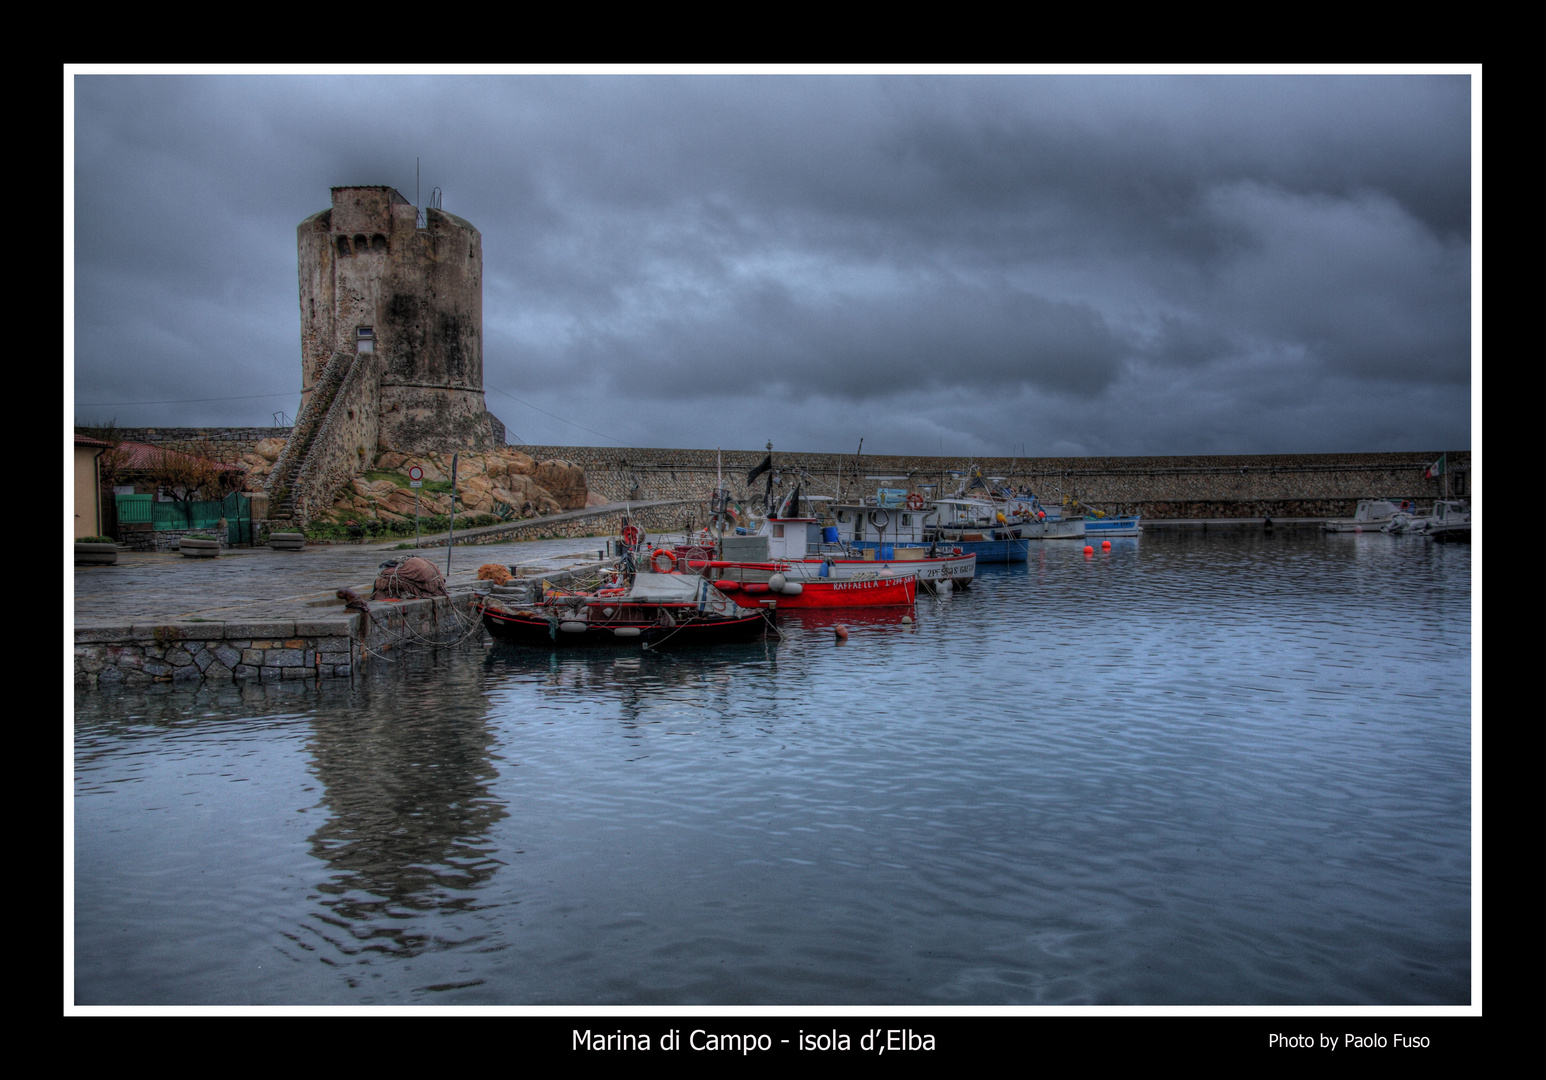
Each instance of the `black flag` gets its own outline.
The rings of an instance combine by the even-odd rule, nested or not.
[[[772,468],[772,463],[771,454],[768,454],[764,461],[749,472],[747,479],[747,484],[751,484],[758,477]]]

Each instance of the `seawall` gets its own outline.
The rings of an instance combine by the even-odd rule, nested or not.
[[[347,613],[337,606],[322,607],[314,617],[213,620],[76,625],[74,636],[74,683],[82,688],[192,681],[277,681],[353,677],[406,646],[448,647],[482,637],[472,592],[459,592],[445,598],[368,602],[369,613]]]
[[[1424,477],[1428,467],[1444,455],[1449,493],[1456,498],[1470,496],[1471,452],[1435,450],[1393,453],[1065,458],[987,458],[974,461],[945,457],[780,452],[772,452],[778,483],[774,490],[788,492],[796,481],[804,482],[806,494],[852,497],[885,486],[915,490],[930,484],[935,495],[952,493],[971,467],[1007,486],[1030,489],[1045,502],[1060,503],[1067,497],[1112,512],[1136,512],[1148,519],[1320,518],[1350,516],[1360,498],[1379,497],[1427,502],[1442,494],[1444,480]],[[563,457],[584,467],[590,491],[615,502],[674,499],[706,500],[715,485],[717,466],[715,450],[522,446],[534,458]],[[723,476],[735,497],[745,499],[765,490],[765,476],[748,486],[745,476],[769,454],[764,450],[723,450]]]
[[[772,454],[783,492],[802,476],[808,494],[843,496],[872,493],[879,484],[910,488],[933,483],[936,494],[952,492],[969,464],[1015,488],[1027,487],[1046,502],[1061,503],[1066,496],[1109,511],[1137,512],[1149,519],[1321,518],[1350,516],[1359,498],[1379,497],[1429,502],[1447,489],[1453,498],[1471,496],[1471,451],[1439,448],[1406,452],[1370,453],[1051,458],[1047,457],[966,459],[958,457],[786,452],[775,449]],[[745,475],[768,455],[768,450],[735,450],[515,445],[536,460],[572,460],[585,469],[589,490],[613,502],[707,499],[715,484],[717,454],[722,458],[725,479],[737,499],[751,496]],[[121,429],[122,437],[191,452],[212,448],[219,459],[233,462],[264,439],[289,437],[291,428],[191,428]],[[1426,478],[1424,472],[1443,455],[1447,478]],[[873,476],[901,477],[896,481],[870,481]],[[760,477],[754,489],[760,493],[766,482]]]

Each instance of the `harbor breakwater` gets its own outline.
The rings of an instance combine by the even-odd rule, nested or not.
[[[952,493],[970,467],[1011,487],[1031,489],[1044,503],[1061,504],[1066,497],[1111,512],[1140,513],[1146,520],[1280,519],[1350,517],[1359,499],[1375,497],[1427,502],[1445,493],[1465,499],[1471,495],[1471,451],[1439,448],[1406,452],[1313,454],[1110,457],[1000,457],[969,460],[963,457],[786,452],[774,448],[772,455],[781,491],[803,478],[807,494],[848,497],[875,492],[877,476],[898,478],[883,483],[912,490],[931,484],[934,495]],[[720,467],[733,496],[744,500],[764,490],[764,478],[748,486],[745,475],[768,455],[769,451],[519,445],[519,449],[537,460],[573,461],[585,470],[588,489],[612,502],[707,500]],[[121,429],[122,437],[190,452],[213,450],[222,461],[237,461],[264,439],[289,437],[290,428],[210,428]],[[530,519],[520,525],[522,534],[579,535],[595,531],[596,523],[553,525]],[[659,518],[661,527],[677,527],[692,514],[685,511]],[[1443,457],[1445,477],[1427,477],[1427,469]]]
[[[1067,498],[1110,512],[1139,513],[1147,520],[1183,519],[1322,518],[1350,516],[1359,499],[1375,497],[1429,502],[1446,490],[1454,497],[1470,496],[1471,452],[1438,450],[1394,453],[1119,457],[1097,458],[988,458],[971,461],[950,457],[780,452],[772,451],[777,492],[803,481],[806,494],[845,497],[873,494],[878,485],[916,490],[930,484],[933,495],[953,494],[972,468],[999,485],[1030,489],[1045,503],[1060,504]],[[538,458],[561,456],[584,467],[590,490],[612,501],[684,499],[707,500],[720,469],[734,497],[747,499],[765,490],[765,477],[748,486],[746,475],[768,456],[768,451],[525,446],[524,451]],[[1427,477],[1425,472],[1443,456],[1446,477]]]

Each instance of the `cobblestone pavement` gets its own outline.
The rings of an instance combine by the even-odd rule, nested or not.
[[[447,549],[397,550],[395,543],[310,545],[298,552],[273,551],[267,548],[230,548],[214,559],[190,559],[178,553],[120,553],[116,566],[74,568],[74,617],[76,624],[115,624],[196,618],[210,620],[277,618],[330,614],[327,609],[343,607],[334,594],[342,587],[368,597],[382,561],[415,555],[431,560],[445,573]],[[458,547],[451,549],[449,584],[453,589],[475,587],[478,566],[493,562],[547,573],[594,562],[607,544],[602,538],[573,538]]]

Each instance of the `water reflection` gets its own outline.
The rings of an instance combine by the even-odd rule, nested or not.
[[[897,610],[783,613],[778,640],[682,652],[524,649],[510,646],[410,655],[358,682],[98,691],[76,701],[76,987],[81,1002],[832,1003],[1454,1003],[1469,995],[1470,550],[1377,538],[1274,534],[1146,536],[1085,557],[1073,544],[1037,547],[1029,564],[982,568],[974,588]]]
[[[411,957],[427,948],[461,948],[482,940],[478,933],[450,938],[415,919],[422,912],[447,917],[471,910],[479,903],[478,891],[504,866],[490,833],[508,811],[491,788],[498,775],[492,752],[497,740],[490,728],[479,678],[464,665],[423,664],[420,672],[402,672],[394,683],[360,682],[346,711],[314,726],[308,745],[311,772],[323,785],[323,794],[316,808],[327,813],[310,837],[310,851],[329,871],[317,885],[321,909],[306,929],[346,958],[370,951]],[[299,932],[295,943],[308,944]]]

